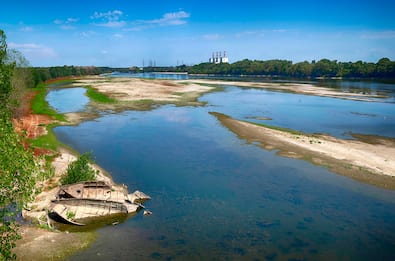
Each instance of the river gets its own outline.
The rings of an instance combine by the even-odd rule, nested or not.
[[[333,173],[322,167],[315,166],[307,162],[277,156],[274,151],[267,151],[239,139],[220,124],[209,112],[214,111],[226,114],[235,118],[260,122],[310,132],[320,132],[343,138],[350,138],[349,132],[381,135],[395,138],[395,105],[392,96],[379,102],[364,102],[284,93],[230,86],[221,91],[204,95],[199,100],[207,102],[207,106],[191,107],[162,106],[150,111],[127,111],[116,114],[103,114],[100,118],[82,123],[77,126],[61,126],[54,129],[57,137],[80,152],[92,151],[95,161],[109,172],[116,182],[128,185],[129,190],[140,189],[153,198],[144,205],[154,213],[150,216],[138,215],[116,226],[109,226],[98,229],[98,239],[87,249],[72,256],[70,260],[345,260],[393,260],[395,256],[395,192],[373,187]],[[50,104],[55,108],[63,99],[47,98]],[[69,97],[81,100],[81,92],[76,92]],[[393,93],[391,87],[375,90]],[[83,102],[77,110],[85,107]]]

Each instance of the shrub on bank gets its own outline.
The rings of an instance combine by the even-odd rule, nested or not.
[[[81,155],[78,159],[70,164],[69,165],[66,172],[62,177],[61,180],[61,184],[64,185],[71,184],[79,182],[87,181],[91,181],[96,179],[96,175],[98,171],[93,169],[89,164],[90,161],[91,163],[91,153],[86,153]]]

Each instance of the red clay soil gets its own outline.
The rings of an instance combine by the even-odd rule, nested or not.
[[[45,115],[33,114],[31,107],[31,102],[36,93],[31,91],[24,96],[24,100],[20,107],[18,111],[18,117],[13,119],[14,129],[19,133],[24,133],[28,139],[32,139],[36,138],[42,135],[46,134],[46,125],[52,123],[53,121],[50,116]],[[34,148],[34,154],[37,155],[50,154],[54,154],[50,150]]]

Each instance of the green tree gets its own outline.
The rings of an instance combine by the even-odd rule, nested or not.
[[[395,75],[395,62],[391,62],[388,58],[381,58],[376,65],[377,76],[382,77],[394,77]]]
[[[2,30],[0,30],[0,260],[4,260],[15,259],[15,255],[12,252],[12,248],[15,247],[15,241],[20,237],[18,233],[18,226],[16,222],[16,215],[21,209],[23,205],[33,198],[35,190],[35,178],[39,172],[39,168],[34,159],[32,152],[26,149],[23,144],[25,142],[22,137],[15,132],[11,119],[11,94],[13,90],[12,85],[12,75],[15,63],[10,63],[7,54],[6,36]]]
[[[30,64],[29,63],[22,53],[16,50],[12,49],[7,51],[7,57],[8,63],[13,65],[13,69],[11,81],[12,89],[10,96],[10,101],[13,106],[12,109],[12,113],[14,117],[18,117],[22,112],[23,108],[30,105],[26,103],[24,98],[29,88],[33,86],[33,82]]]
[[[6,37],[3,31],[1,29],[0,31],[0,110],[5,110],[8,105],[9,95],[10,97],[11,91],[11,74],[13,67],[13,66],[8,63],[7,62],[7,50]]]
[[[88,164],[91,160],[91,153],[86,153],[81,155],[78,159],[70,164],[69,165],[65,174],[61,177],[61,182],[63,185],[76,183],[78,182],[95,180],[96,178],[97,171],[96,171]]]
[[[289,72],[292,76],[300,78],[306,78],[310,76],[312,71],[312,66],[309,62],[305,61],[304,62],[300,62],[295,64],[291,67]]]
[[[331,61],[327,59],[321,59],[321,60],[315,63],[312,70],[312,76],[315,77],[332,77],[337,76],[338,71],[337,62],[338,61]]]

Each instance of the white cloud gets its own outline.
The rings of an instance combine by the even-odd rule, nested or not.
[[[126,22],[124,21],[107,21],[109,22],[101,23],[95,23],[95,25],[105,27],[115,28],[118,27],[122,27],[126,25]]]
[[[77,18],[67,18],[66,22],[67,21],[68,23],[72,23],[77,22],[80,20]]]
[[[29,58],[53,58],[58,56],[57,54],[52,48],[45,46],[33,43],[27,43],[19,44],[11,42],[8,45],[9,48],[15,49],[20,51]]]
[[[79,21],[79,18],[68,18],[65,20],[57,19],[53,21],[54,24],[59,25],[59,27],[63,30],[71,30],[75,29],[75,25],[74,27],[73,24]]]
[[[182,25],[187,23],[186,19],[190,17],[190,14],[184,11],[177,11],[179,12],[165,13],[161,18],[157,19],[147,20],[137,20],[131,23],[134,25],[134,26],[128,30],[139,31],[145,29],[158,27],[169,26],[175,26]]]
[[[178,11],[180,12],[167,13],[162,16],[162,18],[149,21],[148,22],[148,23],[157,24],[161,26],[176,25],[181,25],[186,23],[185,19],[190,17],[190,14],[183,11]]]
[[[106,27],[122,27],[126,25],[126,21],[121,20],[122,16],[123,16],[123,12],[119,10],[115,10],[113,11],[109,11],[104,13],[100,12],[95,12],[90,18],[93,20],[99,20],[99,22],[94,23],[94,25]]]
[[[95,12],[91,17],[91,19],[97,19],[104,18],[106,20],[119,20],[119,19],[123,14],[123,12],[119,10],[115,10],[113,11],[109,11],[104,13],[100,12]]]

